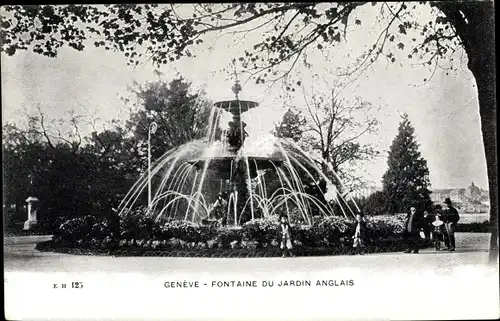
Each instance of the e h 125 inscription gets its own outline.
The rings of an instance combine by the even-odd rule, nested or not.
[[[82,289],[83,287],[83,282],[78,282],[65,283],[57,284],[59,283],[53,284],[53,288],[56,289],[64,289],[68,288],[75,289]]]

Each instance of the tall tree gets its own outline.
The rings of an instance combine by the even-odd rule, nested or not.
[[[429,171],[427,166],[427,162],[421,155],[418,149],[419,146],[414,135],[414,130],[408,118],[408,114],[404,114],[400,123],[397,135],[393,141],[388,154],[388,167],[387,171],[383,176],[383,192],[387,198],[387,210],[391,213],[396,213],[407,212],[410,206],[414,206],[422,210],[429,210],[432,204],[430,197],[430,190]]]
[[[362,21],[355,17],[357,10],[370,2],[337,2],[339,3],[252,3],[196,4],[187,15],[178,13],[179,5],[138,5],[128,4],[101,6],[83,6],[79,5],[61,6],[3,6],[0,36],[3,51],[12,56],[16,51],[30,49],[37,53],[55,57],[60,47],[66,44],[77,50],[84,50],[87,40],[95,36],[94,46],[111,50],[121,50],[129,59],[129,63],[137,65],[141,59],[150,58],[158,64],[174,61],[184,56],[192,56],[191,48],[203,42],[202,37],[213,32],[228,31],[258,32],[264,30],[267,34],[240,58],[259,84],[275,76],[282,65],[288,64],[291,70],[308,47],[320,50],[329,45],[334,45],[344,39],[352,28],[363,28]],[[394,50],[406,50],[409,58],[416,57],[425,65],[436,65],[440,58],[449,58],[458,48],[462,48],[467,54],[469,68],[473,74],[478,88],[479,109],[487,166],[491,206],[491,260],[495,261],[498,254],[498,227],[496,132],[496,91],[494,19],[494,1],[473,0],[469,1],[423,1],[408,3],[371,2],[380,6],[380,12],[386,18],[379,20],[386,25],[360,58],[354,71],[362,71],[381,56],[392,62],[396,61]],[[423,25],[416,22],[412,13],[427,5],[438,10],[434,17]],[[420,34],[419,39],[408,36],[411,29]],[[138,52],[137,45],[144,45],[145,50]],[[415,45],[407,45],[410,39],[415,39]],[[392,43],[397,46],[386,46]]]
[[[193,92],[191,83],[182,78],[178,78],[168,82],[160,81],[148,83],[144,86],[138,85],[131,89],[136,98],[134,109],[126,125],[126,130],[134,134],[133,143],[137,147],[135,155],[139,164],[145,165],[145,160],[149,127],[154,122],[158,125],[156,133],[151,135],[152,157],[157,158],[169,150],[192,140],[205,137],[212,105],[203,91]]]
[[[317,161],[315,165],[304,164],[309,174],[300,168],[296,169],[304,185],[305,191],[323,203],[327,202],[324,195],[327,191],[327,183],[316,170],[317,169],[328,177],[342,194],[350,192],[343,187],[354,188],[360,178],[353,174],[354,167],[359,166],[359,162],[371,158],[379,153],[370,145],[361,143],[360,138],[365,135],[376,132],[378,122],[374,117],[370,117],[370,110],[376,107],[358,98],[353,103],[341,98],[336,90],[332,89],[325,94],[316,91],[309,95],[304,91],[304,106],[295,110],[290,109],[284,114],[281,122],[275,126],[275,135],[279,137],[290,138]],[[335,203],[333,211],[341,213],[340,207]],[[300,110],[304,108],[304,115]]]
[[[281,122],[275,126],[275,134],[279,137],[291,138],[306,150],[318,155],[318,162],[325,174],[332,170],[339,174],[344,179],[355,179],[349,175],[351,165],[378,155],[378,151],[368,144],[361,143],[360,138],[366,135],[375,133],[379,122],[369,112],[376,108],[370,103],[357,98],[352,102],[343,99],[335,89],[331,89],[328,93],[314,93],[308,96],[304,91],[304,115],[298,107],[298,111],[289,110],[284,115]]]
[[[46,150],[40,138],[35,133],[20,129],[13,124],[7,123],[2,127],[3,149],[2,157],[3,171],[3,204],[8,207],[15,206],[15,219],[22,219],[23,216],[21,210],[28,196],[33,196],[35,186],[38,185],[40,172],[41,174],[43,170],[42,166],[46,163],[41,161],[44,157]]]
[[[92,188],[92,193],[94,206],[107,213],[111,213],[112,209],[117,207],[121,200],[132,186],[134,182],[138,177],[137,166],[131,139],[127,139],[123,128],[117,127],[113,129],[105,129],[101,131],[94,130],[86,140],[86,144],[82,149],[81,153],[89,163],[90,161],[93,167],[88,173],[92,175],[90,185]]]
[[[126,193],[126,185],[124,181],[124,174],[130,165],[129,157],[124,152],[124,135],[122,130],[105,130],[99,134],[94,126],[95,131],[88,137],[82,134],[83,128],[82,117],[73,114],[69,119],[51,119],[38,107],[38,114],[27,115],[27,128],[20,128],[10,124],[4,125],[3,145],[4,175],[4,205],[8,206],[15,205],[18,219],[23,218],[18,212],[28,196],[37,196],[40,200],[40,220],[51,220],[59,215],[103,214],[109,213],[118,195]]]
[[[281,122],[275,125],[274,134],[276,137],[283,138],[287,138],[291,139],[295,142],[299,142],[301,139],[304,132],[304,127],[306,124],[306,120],[304,116],[300,112],[296,112],[292,109],[288,109],[284,114],[282,118]]]

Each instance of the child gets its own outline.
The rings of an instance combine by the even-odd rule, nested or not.
[[[224,193],[220,192],[217,199],[212,205],[210,209],[210,216],[216,220],[221,226],[225,226],[227,221],[226,212],[227,214],[227,202]]]
[[[364,242],[366,227],[366,220],[365,222],[363,213],[358,213],[356,216],[357,223],[355,233],[353,237],[354,242],[353,243],[353,247],[358,250],[356,251],[360,254],[363,254]]]
[[[428,243],[430,239],[431,230],[433,219],[432,217],[427,210],[424,210],[423,214],[422,227],[426,244],[430,244]]]
[[[289,223],[288,224],[288,219],[286,215],[281,215],[280,218],[280,224],[281,240],[281,244],[280,248],[281,248],[283,252],[282,257],[283,257],[287,256],[287,252],[292,257],[294,256],[291,251],[293,248],[291,234],[291,227]]]
[[[433,237],[435,246],[435,250],[438,251],[440,250],[441,241],[443,237],[444,233],[444,223],[441,219],[439,214],[436,214],[434,222],[432,223],[433,227]]]

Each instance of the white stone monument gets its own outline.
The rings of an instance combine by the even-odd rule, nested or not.
[[[28,219],[24,224],[24,230],[28,230],[37,224],[37,208],[36,204],[39,200],[35,197],[30,196],[26,201],[28,204]]]

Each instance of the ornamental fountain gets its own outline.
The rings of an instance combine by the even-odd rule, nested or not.
[[[274,138],[260,141],[253,141],[250,148],[246,124],[241,117],[251,109],[259,107],[257,102],[239,99],[240,86],[237,80],[232,89],[236,97],[232,100],[216,102],[211,110],[206,138],[199,140],[194,140],[169,151],[155,161],[151,169],[153,192],[153,198],[147,213],[155,216],[157,220],[170,219],[191,221],[197,223],[213,219],[223,219],[228,226],[238,226],[252,219],[285,213],[292,219],[308,225],[312,224],[315,216],[325,216],[336,215],[353,216],[354,212],[349,203],[319,167],[317,162],[291,140]],[[148,182],[147,172],[132,187],[119,206],[119,212],[121,216],[127,215],[142,202]],[[326,194],[330,200],[320,199],[308,193],[304,180],[319,188],[321,182],[329,188]],[[224,210],[223,217],[216,217],[211,207],[220,195],[224,195],[227,206]],[[223,112],[232,117],[226,129],[222,130],[220,126]],[[335,172],[331,171],[336,181],[340,182]]]

